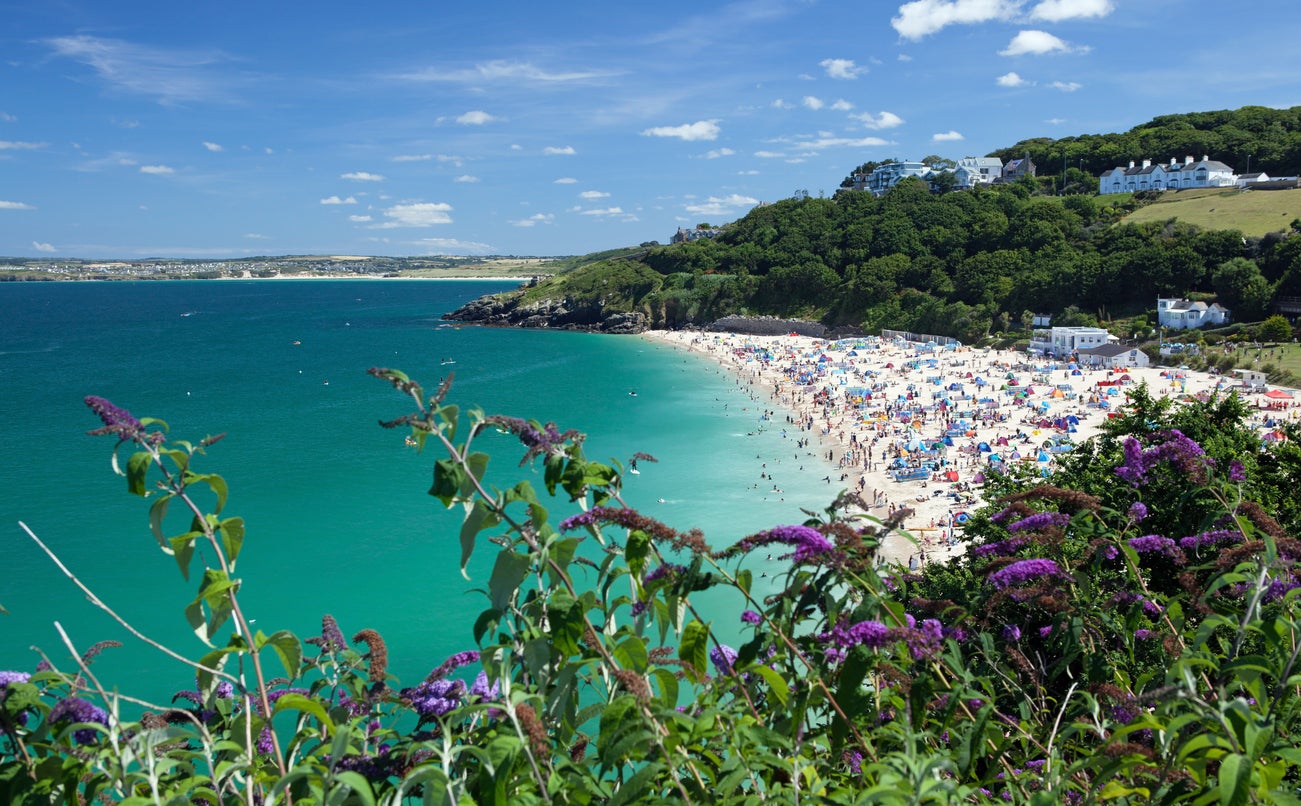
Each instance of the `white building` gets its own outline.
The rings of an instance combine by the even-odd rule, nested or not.
[[[1106,368],[1145,367],[1149,365],[1149,358],[1142,350],[1117,344],[1110,344],[1087,349],[1079,349],[1078,354],[1078,359],[1081,364]]]
[[[855,174],[853,186],[854,190],[867,190],[878,196],[882,195],[905,178],[914,177],[927,181],[934,171],[926,163],[901,161],[881,164],[868,174]]]
[[[1128,167],[1118,166],[1102,174],[1099,179],[1099,194],[1108,194],[1149,190],[1157,191],[1215,187],[1234,187],[1238,181],[1233,169],[1222,162],[1211,160],[1205,154],[1200,161],[1194,161],[1193,157],[1187,155],[1182,165],[1172,158],[1168,164],[1154,164],[1149,160],[1143,160],[1140,166],[1131,160]]]
[[[1158,324],[1162,327],[1174,329],[1191,329],[1209,325],[1222,325],[1229,321],[1229,310],[1216,303],[1191,302],[1185,299],[1165,298],[1158,298],[1157,305]]]
[[[1076,352],[1104,346],[1119,341],[1118,337],[1112,335],[1103,328],[1087,327],[1053,327],[1033,331],[1029,349],[1048,355],[1064,357]]]
[[[1003,164],[997,157],[963,157],[957,164],[954,170],[957,187],[966,189],[978,185],[993,184],[999,180],[1003,172]]]

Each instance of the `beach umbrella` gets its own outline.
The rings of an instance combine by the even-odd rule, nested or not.
[[[983,452],[989,452],[991,449],[989,443],[981,441],[978,445],[978,451]]]
[[[964,524],[970,520],[970,516],[966,511],[956,513],[953,518],[953,522],[959,524]],[[983,482],[983,475],[981,479]]]
[[[999,454],[991,453],[988,458],[988,460],[991,464],[994,463],[1000,463],[1003,461],[1001,456]]]
[[[1036,457],[1037,461],[1042,462],[1047,462],[1051,460],[1051,456],[1045,451],[1040,451]]]
[[[983,484],[986,480],[986,475],[982,472],[977,472],[973,477],[972,481],[977,484]]]
[[[958,481],[959,475],[956,471],[950,470],[945,473],[945,479],[949,481],[954,482]]]

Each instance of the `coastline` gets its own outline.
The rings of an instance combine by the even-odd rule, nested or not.
[[[1235,388],[1233,381],[1206,373],[1157,367],[1071,369],[1063,362],[1010,351],[962,349],[923,354],[921,347],[868,338],[834,341],[799,335],[761,336],[695,331],[646,331],[642,336],[711,360],[748,386],[755,401],[774,410],[774,419],[795,433],[801,447],[841,473],[829,479],[836,490],[858,491],[872,517],[884,520],[901,507],[911,509],[900,527],[918,542],[892,531],[882,546],[881,560],[913,567],[963,554],[962,515],[984,505],[982,474],[990,469],[992,457],[1050,472],[1059,453],[1100,433],[1107,414],[1128,401],[1127,389],[1146,383],[1151,395],[1181,399]],[[1271,416],[1296,420],[1300,398],[1267,408],[1261,395],[1248,395],[1253,420],[1263,429]],[[909,480],[895,480],[890,465],[929,466]]]

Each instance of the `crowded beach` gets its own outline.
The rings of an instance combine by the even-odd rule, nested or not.
[[[983,503],[982,490],[986,475],[1019,465],[1047,477],[1061,455],[1099,432],[1107,416],[1126,404],[1130,390],[1145,383],[1151,395],[1183,401],[1204,398],[1215,391],[1243,393],[1252,411],[1252,421],[1265,440],[1284,438],[1277,425],[1297,417],[1295,390],[1263,385],[1246,391],[1236,379],[1171,367],[1128,367],[1109,369],[1078,365],[1068,360],[1017,352],[866,337],[830,340],[797,335],[764,336],[690,331],[652,331],[647,337],[712,358],[736,378],[755,402],[756,427],[774,428],[834,471],[825,478],[835,489],[856,492],[874,517],[884,520],[907,508],[902,527],[913,539],[892,532],[884,545],[881,559],[914,567],[961,553],[963,523]]]

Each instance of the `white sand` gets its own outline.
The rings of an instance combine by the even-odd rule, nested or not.
[[[991,453],[1010,463],[1026,463],[1037,469],[1052,469],[1057,453],[1043,448],[1047,441],[1064,440],[1077,444],[1100,432],[1100,424],[1128,400],[1127,391],[1145,382],[1152,395],[1183,398],[1236,387],[1236,381],[1204,373],[1158,367],[1072,370],[1061,360],[1030,357],[1020,352],[971,349],[934,352],[872,338],[835,342],[799,336],[754,336],[683,331],[651,331],[647,337],[708,356],[739,377],[760,379],[755,388],[770,396],[766,404],[791,416],[797,439],[801,433],[844,475],[838,488],[857,491],[871,507],[870,514],[884,521],[898,506],[913,509],[902,525],[919,542],[915,543],[896,533],[887,537],[882,558],[907,564],[943,558],[962,551],[960,515],[984,504],[978,474],[989,469]],[[1271,418],[1296,418],[1301,399],[1276,401],[1255,392],[1245,394],[1256,424],[1263,429]],[[896,460],[939,463],[924,479],[900,481],[892,477],[889,465]],[[913,451],[942,442],[947,432],[952,443],[939,451]],[[1051,423],[1074,418],[1065,430]],[[944,478],[948,471],[956,472],[956,482]]]

